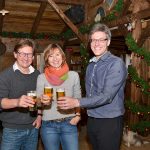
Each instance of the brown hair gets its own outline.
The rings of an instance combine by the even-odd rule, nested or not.
[[[15,45],[14,50],[14,52],[17,53],[19,49],[24,47],[27,46],[31,47],[33,50],[33,56],[35,53],[35,44],[33,40],[29,39],[22,39]]]
[[[56,43],[57,44],[50,44],[46,47],[44,51],[44,55],[45,67],[49,66],[48,59],[50,54],[53,53],[57,48],[59,50],[62,56],[63,64],[62,62],[62,66],[66,61],[66,57],[65,54],[60,45]]]

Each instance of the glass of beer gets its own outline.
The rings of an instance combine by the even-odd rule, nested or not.
[[[29,111],[36,111],[37,109],[36,103],[37,99],[37,96],[36,91],[28,91],[27,93],[27,97],[28,96],[32,97],[33,101],[35,102],[34,107],[29,107]]]
[[[36,102],[37,109],[42,109],[41,97],[37,97]]]
[[[61,97],[65,96],[65,89],[63,88],[60,88],[56,89],[56,93],[57,101],[59,97]],[[60,109],[59,106],[58,109]]]
[[[52,99],[53,95],[53,88],[49,86],[44,86],[44,95],[46,95],[50,98],[48,99],[42,99],[45,101],[50,101],[48,100]]]
[[[61,97],[65,96],[65,89],[63,88],[59,88],[57,89],[56,90],[56,91],[57,101],[59,97]]]

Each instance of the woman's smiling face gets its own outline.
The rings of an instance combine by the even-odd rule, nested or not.
[[[62,54],[61,54],[59,49],[58,48],[54,48],[56,49],[52,49],[54,50],[50,52],[52,53],[50,53],[48,58],[48,62],[52,67],[56,68],[60,68],[63,62]]]

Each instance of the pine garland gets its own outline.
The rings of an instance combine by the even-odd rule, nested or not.
[[[82,42],[80,45],[80,52],[82,60],[83,73],[85,74],[86,68],[89,62],[89,53],[88,53],[86,48],[84,44]]]
[[[150,96],[150,87],[148,83],[148,82],[145,81],[145,80],[138,76],[138,74],[136,70],[133,66],[129,66],[128,69],[129,76],[132,81],[138,85],[138,87],[140,87],[142,92],[147,95]]]
[[[146,121],[147,119],[150,115],[150,106],[146,106],[140,105],[136,103],[134,103],[130,100],[126,100],[125,103],[126,110],[127,109],[131,111],[131,112],[136,114],[143,120],[135,124],[130,125],[131,130],[133,130],[133,131],[142,133],[142,134],[146,132],[149,132],[150,128],[150,121]]]
[[[1,35],[2,37],[17,38],[24,38],[39,39],[47,39],[60,40],[60,38],[63,38],[61,36],[54,34],[49,34],[41,33],[33,35],[29,33],[17,32],[2,32]]]
[[[136,103],[132,102],[132,100],[126,100],[125,103],[126,109],[127,107],[130,111],[139,115],[140,114],[145,115],[147,115],[145,116],[150,115],[150,106],[146,106],[140,105]]]
[[[136,132],[139,132],[144,134],[147,130],[148,133],[150,129],[150,121],[140,121],[139,123],[131,125],[131,129]]]
[[[126,37],[125,39],[126,43],[126,44],[128,47],[128,49],[137,54],[146,61],[149,66],[150,66],[150,52],[146,51],[144,48],[140,48],[135,41],[132,36],[130,32]]]
[[[115,6],[114,5],[114,9],[112,10],[110,14],[109,14],[105,17],[104,17],[102,21],[111,21],[116,19],[121,15],[123,7],[124,2],[122,1],[124,0],[118,0]]]

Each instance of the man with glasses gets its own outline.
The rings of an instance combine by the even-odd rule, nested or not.
[[[31,97],[27,96],[27,91],[32,91],[36,90],[36,86],[37,76],[39,75],[39,71],[33,68],[31,65],[34,59],[35,45],[33,41],[29,39],[23,39],[25,40],[20,40],[16,45],[14,49],[14,56],[16,60],[16,61],[13,65],[2,72],[0,74],[0,109],[1,107],[2,111],[0,114],[0,120],[2,121],[3,129],[3,133],[1,146],[1,150],[35,150],[37,149],[38,133],[38,128],[40,127],[41,123],[41,115],[38,115],[34,116],[29,113],[28,107],[32,107],[34,106],[34,102],[33,102]]]
[[[124,63],[121,58],[115,56],[108,51],[108,46],[110,45],[111,37],[111,33],[109,29],[106,25],[98,23],[93,26],[90,32],[89,38],[91,49],[95,56],[91,59],[86,71],[86,97],[79,99],[72,98],[68,97],[63,97],[59,98],[58,107],[62,109],[68,109],[76,107],[82,107],[87,108],[88,117],[87,130],[90,142],[91,142],[93,150],[120,150],[120,144],[122,135],[123,127],[123,115],[125,111],[124,106],[124,91],[125,83],[127,75],[127,70]]]

